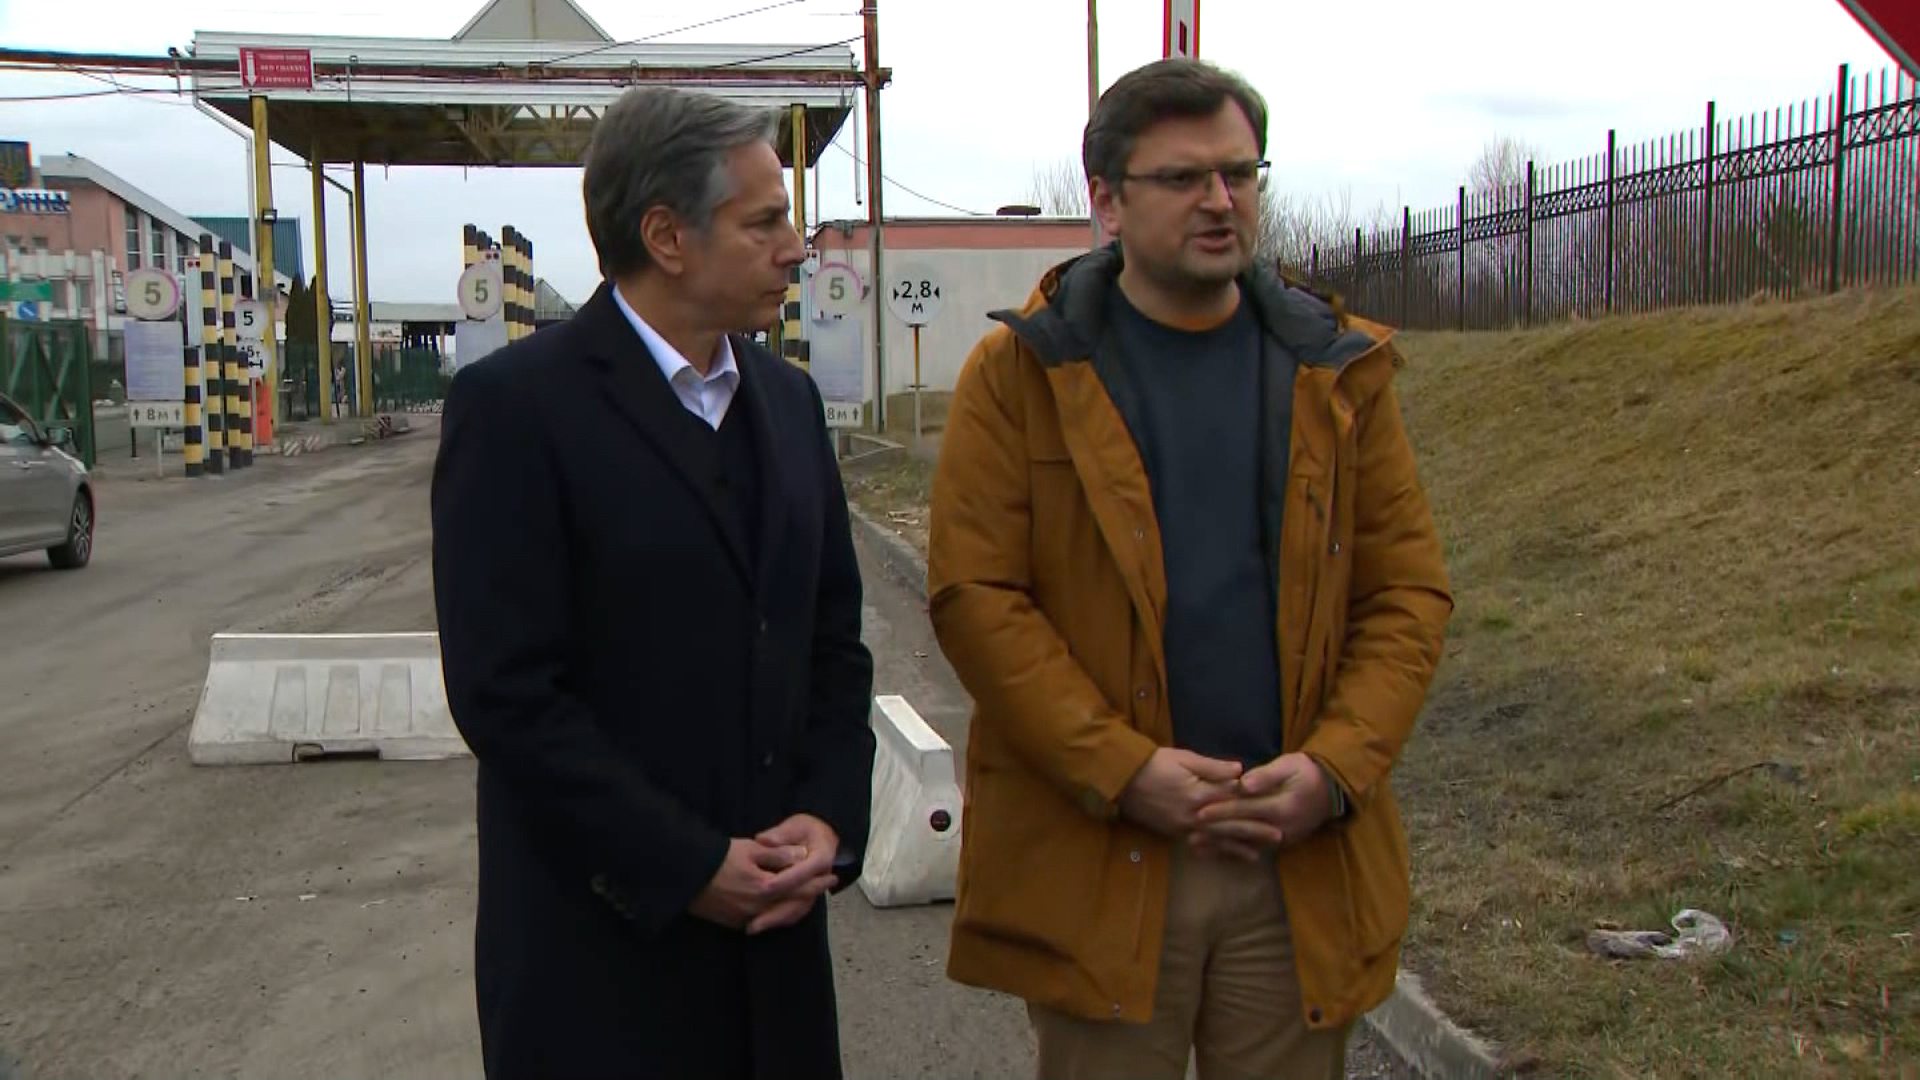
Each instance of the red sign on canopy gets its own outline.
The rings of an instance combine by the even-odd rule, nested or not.
[[[238,51],[242,85],[248,89],[311,89],[313,85],[312,51],[305,49],[281,48],[243,48]]]
[[[1910,76],[1920,80],[1920,66],[1915,63],[1920,54],[1920,4],[1910,0],[1839,0],[1861,25],[1878,41]]]

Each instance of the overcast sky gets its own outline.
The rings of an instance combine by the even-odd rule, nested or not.
[[[1204,0],[1200,53],[1247,75],[1271,100],[1274,181],[1309,198],[1348,193],[1355,207],[1445,204],[1487,139],[1507,134],[1527,140],[1558,161],[1602,151],[1609,126],[1625,144],[1701,123],[1710,97],[1728,117],[1831,94],[1839,63],[1877,72],[1892,63],[1834,0],[1612,0],[1604,5],[1527,0],[1343,0]],[[893,181],[952,206],[985,213],[1025,197],[1035,164],[1076,155],[1086,107],[1085,6],[1078,0],[963,0],[904,0],[881,0],[882,61],[895,75],[883,98],[886,173]],[[577,170],[371,170],[368,200],[372,297],[388,301],[452,301],[462,224],[472,220],[496,235],[510,222],[536,243],[536,272],[579,301],[598,281],[581,217]],[[28,139],[36,155],[70,152],[92,159],[187,214],[245,214],[246,163],[240,139],[176,99],[148,96],[31,103],[5,98],[101,89],[100,83],[71,76],[0,73],[0,139]],[[15,47],[164,54],[168,46],[188,47],[196,30],[449,38],[483,0],[217,0],[164,4],[146,0],[0,0],[0,41]],[[663,40],[817,44],[859,35],[858,0],[810,0]],[[1161,0],[1100,0],[1102,84],[1159,55]],[[767,0],[708,0],[666,6],[583,0],[585,11],[623,41],[763,5]],[[826,217],[857,217],[853,158],[833,150],[821,162]],[[333,295],[349,290],[345,197],[335,191],[328,207]],[[275,169],[276,205],[307,221],[311,204],[304,172]],[[953,213],[893,186],[885,198],[889,215]],[[846,128],[839,144],[865,154]],[[276,161],[298,161],[276,147]]]

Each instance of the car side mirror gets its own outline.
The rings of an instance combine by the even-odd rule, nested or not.
[[[54,426],[47,429],[47,437],[49,445],[63,449],[71,449],[74,443],[73,434],[70,428],[62,426]]]

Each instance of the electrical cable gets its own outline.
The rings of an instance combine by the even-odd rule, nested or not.
[[[991,217],[995,215],[960,207],[926,195],[894,179],[883,172],[880,178],[885,182],[912,196],[932,204],[954,212],[977,217]],[[860,167],[865,168],[867,164],[858,155],[835,142],[829,145],[854,160]]]
[[[579,52],[543,61],[547,65],[554,65],[611,50],[639,44],[695,29],[699,29],[744,17],[794,5],[809,2],[809,0],[778,0],[778,2],[747,10],[741,11],[622,42],[614,42]]]

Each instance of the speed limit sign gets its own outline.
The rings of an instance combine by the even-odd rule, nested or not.
[[[262,301],[249,299],[240,301],[235,304],[235,321],[237,337],[243,341],[261,341],[265,339],[269,318],[266,305]]]
[[[823,322],[838,319],[853,314],[858,310],[864,291],[858,272],[847,263],[824,263],[815,273],[812,280],[812,294],[816,321]]]
[[[127,313],[140,320],[163,320],[173,317],[180,305],[181,293],[179,282],[172,274],[159,267],[143,267],[129,273],[124,281]]]
[[[500,312],[502,305],[503,278],[501,264],[493,260],[482,260],[467,267],[460,276],[457,287],[458,301],[464,315],[471,320],[485,321]]]

